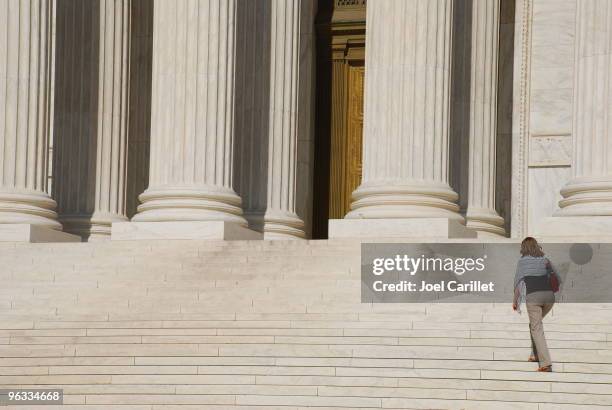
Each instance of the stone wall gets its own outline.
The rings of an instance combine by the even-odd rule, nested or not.
[[[515,197],[515,206],[523,210],[515,213],[514,235],[536,232],[543,219],[552,215],[558,208],[558,202],[561,198],[560,191],[571,175],[572,123],[574,80],[574,40],[575,34],[576,0],[518,0],[516,32],[517,36],[515,59],[515,81],[514,141],[513,148],[517,151],[515,155],[523,159],[512,164],[515,177],[514,187],[518,193]],[[529,55],[525,56],[525,49]]]

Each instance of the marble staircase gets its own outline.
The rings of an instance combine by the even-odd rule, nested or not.
[[[65,405],[95,409],[300,409],[314,407],[321,409],[520,409],[528,410],[612,408],[612,304],[557,305],[544,322],[556,371],[547,375],[535,372],[536,365],[525,361],[530,351],[527,318],[511,311],[510,304],[360,304],[360,243],[348,240],[329,241],[154,241],[59,244],[0,243],[0,388],[63,388]]]

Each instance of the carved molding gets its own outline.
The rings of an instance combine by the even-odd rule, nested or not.
[[[334,7],[338,8],[349,7],[365,7],[366,5],[366,0],[335,0],[335,2]]]
[[[515,21],[519,23],[515,28],[515,59],[514,76],[515,80],[514,91],[513,128],[512,171],[512,197],[513,209],[511,221],[511,237],[523,237],[527,229],[527,215],[525,211],[527,207],[527,143],[529,136],[530,90],[531,56],[532,22],[533,0],[518,0],[516,4],[516,16]]]

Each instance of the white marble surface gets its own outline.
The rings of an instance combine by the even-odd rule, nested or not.
[[[543,222],[547,218],[552,216],[559,208],[558,203],[561,198],[560,191],[564,184],[569,180],[571,173],[571,168],[567,167],[531,167],[528,173],[528,200],[527,204],[528,224],[529,228],[528,233],[532,233],[538,231]]]
[[[537,134],[570,134],[572,125],[573,73],[576,0],[533,0],[531,51],[532,62],[530,80],[531,99],[530,110],[530,133]]]
[[[445,218],[420,218],[398,219],[333,219],[329,221],[329,239],[350,238],[371,238],[375,239],[388,238],[419,238],[423,239],[434,238],[477,238],[477,232],[467,228],[461,223],[457,221]]]
[[[561,89],[555,87],[550,89],[538,89],[532,90],[531,97],[531,107],[530,130],[532,134],[560,134],[571,133],[572,125],[572,109],[573,89],[569,88]]]
[[[562,89],[572,89],[574,81],[573,74],[573,70],[571,67],[561,66],[557,66],[553,67],[542,67],[534,68],[531,76],[533,84],[532,85],[532,90],[548,90],[557,88]]]
[[[113,223],[111,240],[152,240],[157,239],[180,240],[256,240],[262,238],[262,234],[234,223],[223,221],[174,221],[170,222],[123,222]]]
[[[597,241],[609,241],[611,236],[612,228],[612,219],[605,216],[594,216],[590,217],[580,216],[576,217],[558,216],[543,218],[533,231],[534,234],[541,238],[550,240],[557,238],[572,238],[575,242],[586,241],[594,242]]]
[[[80,242],[82,237],[42,226],[40,226],[29,224],[0,224],[0,242],[25,242],[34,243],[57,242]]]

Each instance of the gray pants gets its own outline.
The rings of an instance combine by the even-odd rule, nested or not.
[[[539,291],[531,293],[526,296],[526,305],[528,314],[532,348],[532,354],[539,359],[540,367],[545,367],[552,364],[544,333],[542,320],[553,307],[555,300],[553,291]]]

